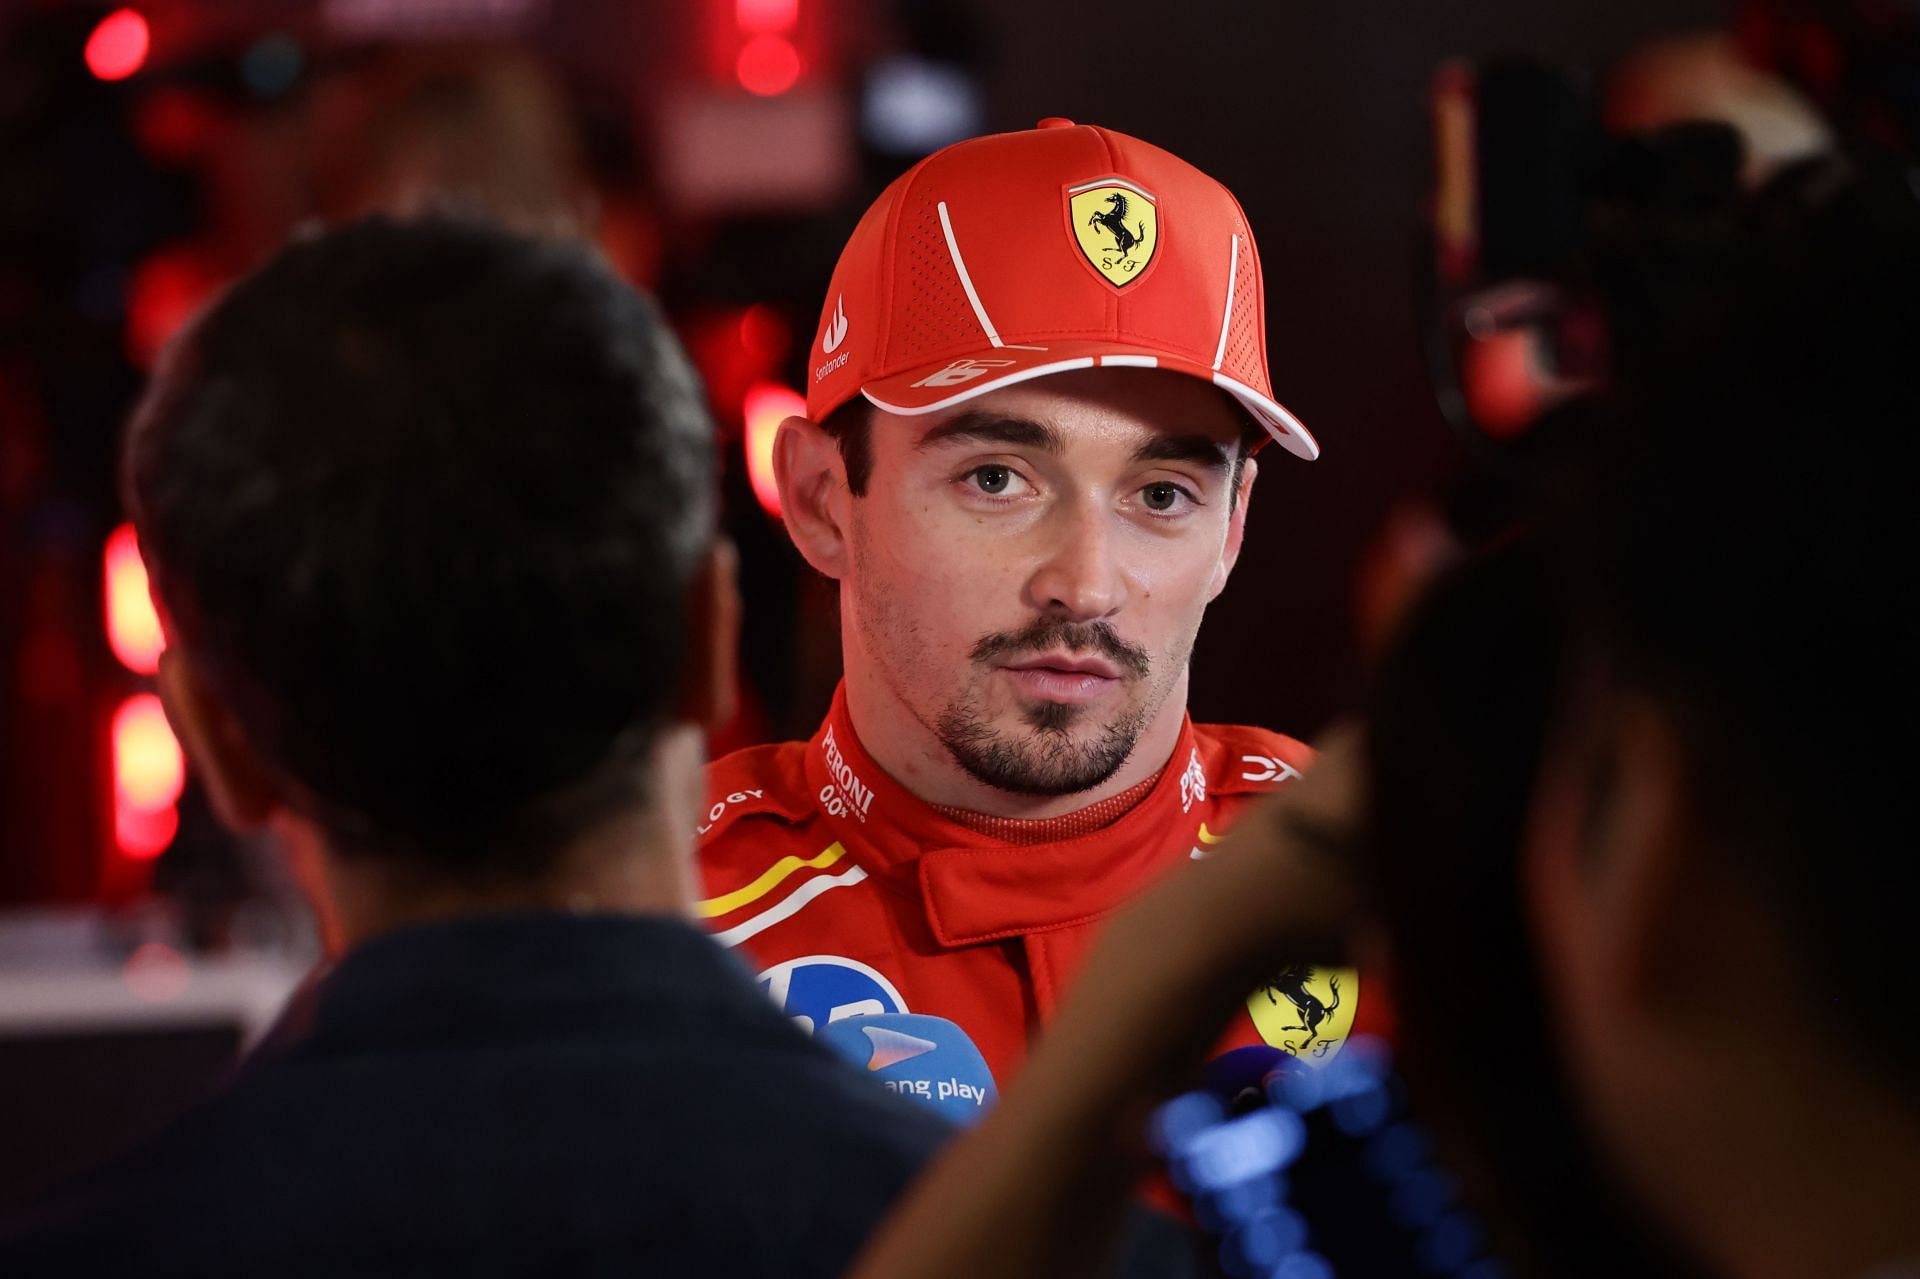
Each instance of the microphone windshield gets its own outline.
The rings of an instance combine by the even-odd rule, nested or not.
[[[835,1020],[816,1032],[815,1039],[892,1091],[929,1105],[953,1122],[966,1126],[978,1121],[997,1098],[997,1088],[981,1053],[960,1027],[948,1019],[915,1014],[879,1014]]]

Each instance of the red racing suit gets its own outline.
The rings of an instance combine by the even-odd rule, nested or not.
[[[843,1017],[886,1012],[926,1013],[954,1021],[975,1042],[1002,1087],[1013,1078],[1031,1037],[1050,1019],[1108,915],[1167,871],[1219,842],[1248,803],[1298,774],[1311,756],[1301,742],[1257,728],[1185,723],[1165,770],[1132,808],[1100,830],[1052,843],[1021,842],[984,833],[910,794],[867,756],[848,718],[843,688],[813,739],[744,749],[711,764],[698,850],[705,897],[698,908],[711,932],[746,958],[771,997],[808,1030]],[[1331,1055],[1352,1028],[1360,992],[1352,972],[1300,967],[1276,975],[1275,983],[1252,994],[1222,1048],[1270,1044],[1310,1061]]]

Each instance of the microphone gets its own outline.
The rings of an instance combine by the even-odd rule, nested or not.
[[[1230,1115],[1243,1114],[1266,1104],[1269,1082],[1282,1073],[1314,1069],[1281,1050],[1263,1044],[1226,1051],[1214,1058],[1203,1067],[1198,1089],[1221,1101]]]
[[[846,1018],[830,1023],[816,1032],[814,1038],[893,1092],[930,1106],[949,1120],[963,1126],[977,1122],[997,1099],[997,1087],[980,1051],[960,1027],[947,1019],[927,1015],[890,1013]]]

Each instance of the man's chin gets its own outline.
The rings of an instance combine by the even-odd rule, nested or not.
[[[1035,796],[1067,796],[1096,788],[1112,777],[1129,758],[1138,737],[1138,727],[1131,717],[1121,714],[1096,724],[1090,708],[1069,704],[1036,702],[990,721],[949,718],[942,723],[942,740],[954,758],[975,780],[1011,793]]]
[[[1020,708],[1018,725],[1008,725],[1008,731],[1018,734],[1022,729],[1034,734],[1077,736],[1071,731],[1093,717],[1085,704],[1042,700],[1029,700]]]

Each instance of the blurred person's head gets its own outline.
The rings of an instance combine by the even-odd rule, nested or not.
[[[725,714],[730,688],[731,571],[713,532],[711,428],[693,372],[653,308],[581,247],[530,240],[474,221],[371,219],[297,241],[228,292],[172,345],[135,415],[125,453],[125,487],[169,639],[159,679],[171,716],[223,819],[237,828],[270,825],[324,870],[327,897],[349,939],[411,915],[484,903],[673,908],[686,886],[684,839],[697,808],[703,725]]]
[[[1584,76],[1526,58],[1445,64],[1436,77],[1435,267],[1444,304],[1435,315],[1449,357],[1440,400],[1457,425],[1469,424],[1476,451],[1506,453],[1509,466],[1533,468],[1556,447],[1542,424],[1605,382],[1608,359],[1604,320],[1592,312],[1589,249],[1611,224],[1694,214],[1833,150],[1835,137],[1814,106],[1785,81],[1745,62],[1731,37],[1707,32],[1649,40],[1606,71],[1596,92]]]
[[[974,807],[1013,807],[1034,815],[1080,805],[1148,778],[1168,759],[1185,714],[1189,656],[1206,607],[1225,586],[1240,550],[1256,466],[1249,454],[1269,438],[1308,458],[1318,446],[1268,392],[1259,261],[1243,214],[1224,187],[1172,155],[1129,137],[1058,121],[1034,130],[963,142],[934,155],[892,185],[861,220],[835,271],[813,353],[808,416],[784,424],[774,453],[787,525],[805,558],[840,585],[848,705],[866,746],[925,798]]]
[[[1920,1251],[1920,996],[1906,980],[1909,902],[1897,888],[1914,749],[1897,735],[1920,706],[1911,655],[1920,639],[1912,559],[1919,383],[1909,352],[1920,310],[1920,209],[1905,173],[1824,163],[1791,175],[1719,217],[1620,235],[1610,249],[1617,385],[1590,413],[1592,458],[1551,510],[1544,548],[1514,548],[1445,579],[1416,615],[1382,681],[1373,741],[1375,866],[1404,998],[1410,1065],[1460,1099],[1483,1160],[1550,1273],[1648,1273],[1607,1250],[1642,1247],[1618,1229],[1617,1192],[1710,1268],[1743,1275],[1852,1274]]]
[[[1526,842],[1524,872],[1536,943],[1571,1076],[1604,1150],[1648,1204],[1706,1259],[1738,1274],[1851,1273],[1920,1245],[1920,995],[1909,980],[1912,901],[1900,891],[1916,750],[1902,734],[1919,709],[1920,585],[1914,577],[1920,378],[1911,354],[1920,316],[1920,205],[1910,171],[1865,160],[1804,171],[1743,206],[1720,241],[1694,244],[1687,272],[1664,243],[1641,260],[1645,291],[1626,295],[1618,318],[1620,390],[1602,425],[1613,429],[1567,536],[1576,650]]]
[[[1654,40],[1636,49],[1608,73],[1603,104],[1606,125],[1613,134],[1644,132],[1689,122],[1719,122],[1738,133],[1743,153],[1742,178],[1749,187],[1757,187],[1785,167],[1830,150],[1835,139],[1814,105],[1785,80],[1746,62],[1733,38],[1713,31]]]
[[[1376,679],[1367,738],[1371,804],[1367,819],[1371,886],[1385,927],[1402,1062],[1417,1112],[1438,1131],[1447,1159],[1466,1177],[1474,1203],[1494,1229],[1493,1246],[1524,1273],[1563,1276],[1659,1275],[1677,1272],[1603,1177],[1559,1060],[1521,897],[1519,848],[1562,678],[1567,639],[1561,587],[1540,537],[1527,535],[1473,555],[1438,573],[1401,618]]]
[[[508,47],[456,46],[398,51],[331,86],[341,107],[329,115],[348,117],[336,125],[331,172],[322,174],[331,206],[346,217],[374,212],[413,216],[445,207],[471,208],[516,229],[535,234],[590,237],[597,217],[587,178],[579,128],[562,86],[535,56]]]

